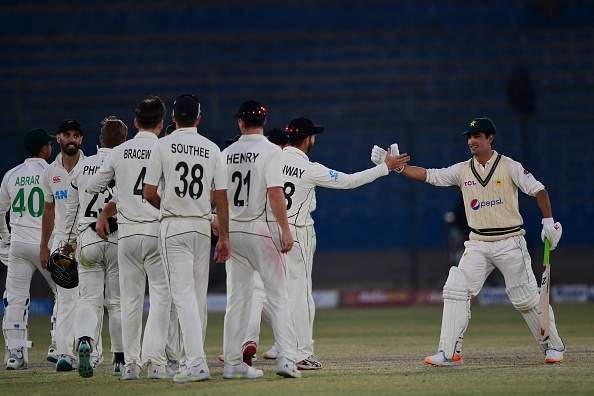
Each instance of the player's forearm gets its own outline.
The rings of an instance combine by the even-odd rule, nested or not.
[[[158,209],[160,209],[160,203],[161,199],[157,192],[157,186],[155,185],[145,184],[144,189],[144,195],[146,200],[153,206]]]
[[[40,246],[47,248],[54,228],[55,212],[55,202],[45,202],[44,209],[42,216],[42,229]]]
[[[545,189],[543,189],[536,194],[537,203],[542,213],[543,218],[552,218],[552,210],[550,201],[548,193]]]
[[[113,178],[114,174],[111,172],[98,172],[92,176],[88,182],[87,189],[86,187],[86,192],[92,194],[96,194],[105,191],[109,183]]]
[[[268,192],[271,209],[283,233],[290,232],[287,216],[286,206],[285,199],[282,187],[272,187],[268,188]]]
[[[112,217],[116,215],[117,213],[117,208],[115,203],[113,202],[108,202],[104,207],[100,215],[106,218]]]
[[[406,165],[401,173],[404,176],[410,179],[419,181],[424,182],[427,180],[427,171],[426,169],[421,167],[413,166]]]
[[[229,232],[229,216],[227,194],[227,190],[218,190],[214,192],[214,201],[216,205],[217,211],[217,218],[219,237],[228,238]]]

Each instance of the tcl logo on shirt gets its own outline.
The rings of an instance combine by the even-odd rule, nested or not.
[[[57,183],[61,182],[61,180],[60,176],[53,176],[53,180],[52,178],[53,183]]]
[[[467,180],[469,181],[464,181],[464,185],[465,187],[472,186],[476,185],[478,183],[474,180]]]

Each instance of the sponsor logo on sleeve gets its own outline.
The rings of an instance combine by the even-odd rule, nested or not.
[[[329,170],[329,174],[332,179],[336,181],[337,181],[338,177],[339,176],[337,171],[331,170]]]

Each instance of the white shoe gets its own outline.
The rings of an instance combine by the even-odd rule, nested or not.
[[[561,351],[558,351],[554,349],[548,349],[547,351],[546,349],[546,354],[545,363],[556,363],[560,362],[564,360],[564,354],[565,350]]]
[[[174,377],[168,374],[170,373],[167,371],[167,367],[162,365],[157,365],[153,363],[149,360],[148,364],[147,365],[147,378],[150,379],[169,379]]]
[[[53,363],[57,363],[58,361],[58,357],[57,350],[56,346],[54,342],[52,342],[49,347],[48,350],[47,356],[46,360]]]
[[[242,362],[237,365],[225,364],[223,378],[226,379],[251,379],[258,378],[263,376],[263,371],[252,367]]]
[[[102,363],[104,360],[103,355],[99,355],[101,356],[92,356],[91,363],[94,370],[98,368]]]
[[[461,355],[457,353],[454,354],[452,359],[446,359],[444,351],[440,351],[436,354],[431,356],[426,357],[425,360],[426,363],[436,366],[459,366],[464,365],[463,360]]]
[[[67,371],[72,371],[77,368],[77,365],[73,357],[64,354],[60,354],[59,357],[58,361],[56,364],[56,371],[62,372]]]
[[[262,357],[266,359],[277,359],[278,355],[278,352],[276,348],[276,345],[273,345],[271,349],[267,351],[262,354]]]
[[[309,357],[296,363],[297,369],[300,370],[318,370],[323,368],[322,363],[318,361],[316,356],[314,355],[310,355]]]
[[[207,380],[211,378],[207,365],[203,361],[203,363],[197,366],[189,367],[180,371],[173,377],[173,381],[177,383],[190,382],[195,382]]]
[[[298,372],[297,367],[295,363],[290,361],[284,357],[280,357],[278,360],[276,374],[288,378],[301,378],[301,373]]]
[[[122,380],[138,380],[140,376],[140,372],[141,368],[136,362],[135,360],[130,364],[125,366],[125,370],[123,374],[122,375]]]
[[[20,351],[21,356],[20,358],[16,355],[18,355],[17,351],[15,351],[11,350],[10,352],[15,352],[10,354],[7,360],[6,366],[6,370],[21,370],[28,369],[28,365],[24,362],[24,359],[22,355],[22,351]]]
[[[167,363],[166,367],[168,374],[170,377],[171,378],[181,370],[181,367],[179,362],[174,360],[169,360]]]

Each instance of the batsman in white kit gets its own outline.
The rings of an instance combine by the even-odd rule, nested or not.
[[[93,346],[99,338],[105,305],[109,316],[109,327],[111,344],[113,371],[113,376],[121,376],[125,362],[122,337],[120,290],[118,263],[117,228],[117,221],[115,217],[110,217],[110,233],[107,240],[103,240],[96,232],[97,220],[104,207],[114,200],[112,193],[117,189],[114,187],[102,193],[92,194],[85,192],[90,179],[101,167],[105,158],[112,148],[126,141],[128,128],[122,121],[112,116],[104,120],[100,135],[101,147],[96,155],[85,158],[74,169],[68,194],[66,218],[66,228],[69,232],[66,249],[70,251],[76,251],[76,257],[79,264],[79,290],[80,296],[77,304],[75,333],[79,375],[85,378],[92,377],[94,368],[90,358]]]
[[[292,120],[285,129],[289,146],[283,150],[283,164],[282,168],[288,219],[295,242],[293,249],[287,254],[287,274],[289,298],[294,319],[298,345],[297,367],[301,370],[314,370],[323,368],[314,353],[313,340],[313,328],[315,313],[315,308],[312,292],[312,273],[313,257],[316,246],[316,234],[314,228],[314,221],[311,215],[316,206],[316,197],[315,190],[317,186],[335,189],[353,189],[373,181],[380,177],[388,175],[389,171],[405,164],[410,158],[405,155],[386,156],[384,161],[372,168],[352,174],[348,174],[331,169],[321,164],[310,161],[307,155],[313,147],[318,134],[324,131],[323,127],[315,124],[309,119],[301,117]]]
[[[81,124],[77,121],[68,118],[60,123],[56,137],[61,149],[53,162],[45,169],[41,179],[41,186],[43,190],[45,203],[42,219],[42,233],[39,253],[41,265],[45,268],[51,252],[55,251],[66,242],[68,235],[65,225],[67,195],[70,184],[70,178],[76,164],[85,158],[84,154],[79,148],[83,139]],[[76,304],[78,299],[78,287],[68,289],[57,285],[57,311],[55,333],[56,345],[55,352],[48,351],[48,360],[56,363],[56,371],[70,371],[76,368],[76,359],[73,352]],[[47,246],[53,238],[51,250]]]
[[[170,318],[171,296],[168,288],[166,274],[159,252],[158,236],[159,232],[159,211],[146,201],[143,191],[143,186],[149,158],[163,126],[166,109],[160,97],[152,96],[140,101],[135,110],[135,125],[139,132],[131,139],[114,148],[105,159],[102,167],[91,179],[86,189],[87,193],[96,194],[107,189],[113,179],[117,184],[116,206],[118,213],[118,257],[121,303],[122,336],[126,366],[121,379],[126,380],[139,380],[141,367],[146,365],[149,379],[158,379],[171,378],[174,373],[167,369],[166,344]],[[142,357],[141,351],[142,319],[147,276],[148,280],[150,306],[142,343]]]
[[[56,298],[56,286],[49,273],[42,269],[39,259],[39,246],[41,239],[41,218],[44,208],[43,192],[40,186],[41,176],[51,155],[52,146],[55,136],[49,134],[45,129],[36,128],[26,132],[23,141],[30,157],[22,163],[4,174],[0,188],[0,235],[3,244],[10,242],[8,246],[8,257],[2,257],[2,262],[7,265],[6,288],[3,295],[4,312],[2,327],[6,347],[4,361],[7,370],[18,370],[27,369],[29,361],[28,350],[33,344],[28,338],[28,320],[31,280],[35,270],[39,270],[46,280]],[[8,232],[5,214],[10,210],[11,233]],[[56,304],[54,304],[53,320],[56,315]],[[54,333],[52,320],[52,345]]]
[[[263,135],[267,111],[261,103],[251,100],[242,103],[235,116],[242,136],[222,153],[228,169],[229,229],[231,248],[231,259],[226,263],[227,277],[227,303],[224,326],[224,378],[257,378],[263,375],[262,370],[257,370],[242,361],[242,343],[246,334],[250,314],[255,272],[259,273],[262,279],[271,313],[272,326],[279,354],[276,373],[281,376],[293,378],[302,377],[295,365],[297,354],[297,340],[287,290],[285,253],[289,252],[293,245],[293,237],[289,229],[283,192],[282,163],[282,151]]]
[[[146,173],[144,193],[147,201],[160,210],[160,245],[171,293],[178,315],[186,358],[186,368],[178,372],[173,378],[174,382],[193,382],[211,379],[204,350],[204,336],[203,323],[206,319],[206,296],[209,276],[212,212],[210,191],[213,186],[218,215],[219,239],[215,249],[215,260],[224,261],[228,259],[229,249],[226,169],[218,146],[197,132],[196,126],[200,123],[200,104],[196,96],[185,94],[175,100],[172,118],[178,128],[169,135],[159,140],[153,148]],[[157,193],[161,185],[161,196]]]
[[[548,193],[540,182],[518,162],[495,151],[492,147],[496,131],[495,125],[488,117],[473,118],[465,132],[472,158],[443,169],[428,169],[408,165],[398,171],[408,178],[438,186],[458,186],[462,192],[468,224],[471,229],[469,240],[465,242],[465,250],[457,266],[451,267],[443,289],[444,304],[440,339],[437,354],[425,358],[426,363],[437,366],[459,366],[463,364],[462,351],[463,337],[469,322],[471,297],[478,294],[490,273],[496,268],[504,275],[506,292],[513,306],[520,312],[545,355],[545,363],[556,363],[564,360],[565,346],[557,331],[553,309],[549,306],[549,340],[541,341],[538,312],[539,294],[524,236],[525,231],[521,228],[523,221],[519,211],[518,189],[530,196],[534,196],[543,215],[541,238],[549,240],[551,251],[556,247],[562,233],[561,223],[554,222]],[[387,152],[376,145],[372,150],[371,159],[375,163],[382,161]]]

